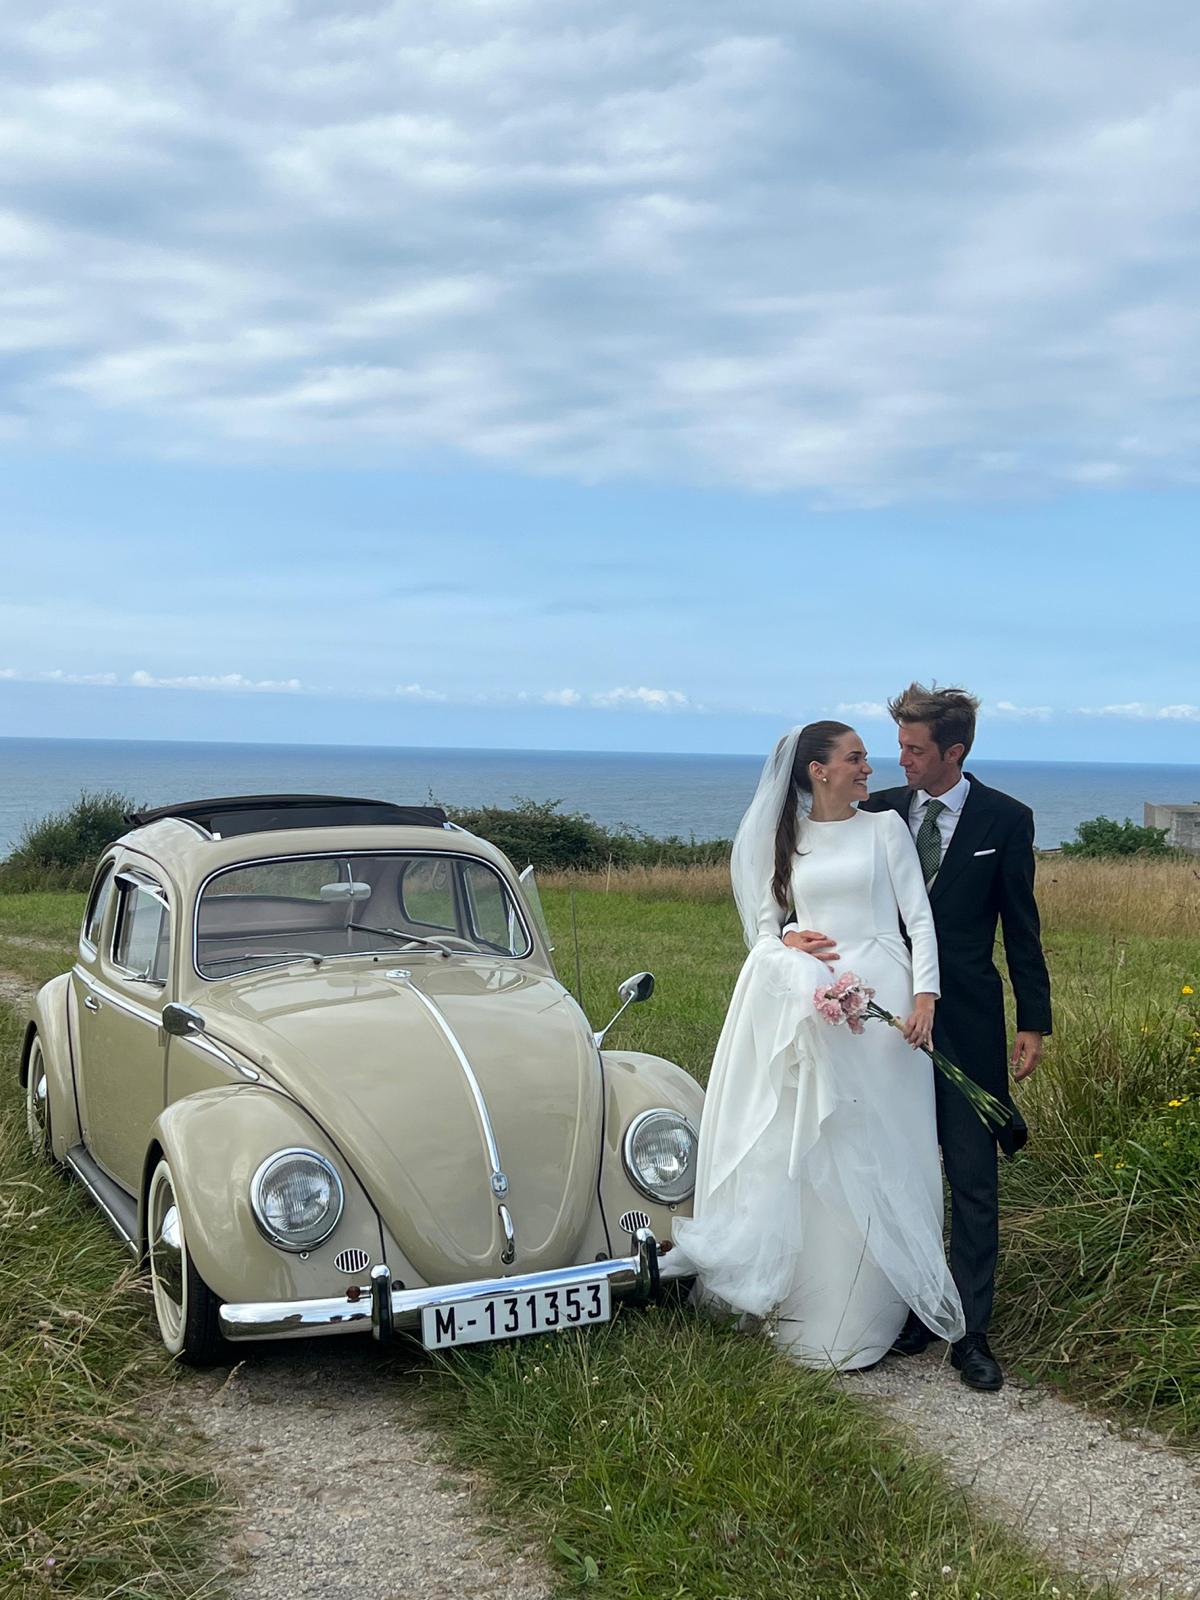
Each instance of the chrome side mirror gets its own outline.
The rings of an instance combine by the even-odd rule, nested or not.
[[[184,1037],[203,1033],[206,1028],[206,1022],[202,1015],[189,1006],[177,1003],[170,1003],[163,1008],[161,1018],[163,1029],[169,1036]]]
[[[625,1004],[642,1002],[648,999],[654,991],[655,981],[653,974],[647,970],[633,975],[622,982],[618,987],[618,996]]]
[[[639,1003],[649,998],[654,991],[655,981],[652,973],[645,971],[634,974],[619,984],[617,992],[622,1004],[605,1028],[593,1034],[594,1042],[598,1048],[602,1045],[604,1037],[631,1003]]]

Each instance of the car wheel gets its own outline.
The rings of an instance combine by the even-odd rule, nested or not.
[[[223,1358],[226,1342],[220,1337],[218,1317],[219,1301],[202,1279],[189,1256],[183,1222],[168,1161],[162,1159],[155,1168],[150,1181],[146,1209],[149,1261],[154,1307],[162,1341],[170,1353],[189,1365],[204,1365]]]
[[[39,1039],[35,1036],[32,1043],[28,1062],[25,1098],[27,1132],[34,1155],[40,1159],[52,1159],[49,1092],[45,1058]]]

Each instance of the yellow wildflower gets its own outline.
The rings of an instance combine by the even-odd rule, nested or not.
[[[1168,1102],[1168,1106],[1173,1109],[1181,1107],[1184,1102],[1180,1099],[1173,1099]]]
[[[1194,992],[1193,987],[1188,984],[1184,984],[1181,989],[1181,994],[1185,996],[1191,996]]]
[[[1100,1161],[1104,1159],[1102,1152],[1095,1152],[1093,1160]]]
[[[1121,1170],[1125,1168],[1126,1164],[1123,1160],[1115,1163],[1115,1170]]]

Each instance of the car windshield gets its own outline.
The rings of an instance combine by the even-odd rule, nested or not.
[[[213,876],[202,892],[196,912],[196,966],[202,976],[213,979],[294,960],[324,960],[358,954],[426,955],[438,959],[477,952],[518,958],[530,953],[532,941],[514,895],[498,872],[488,863],[473,857],[413,851],[372,854],[334,854],[263,861],[235,866]]]

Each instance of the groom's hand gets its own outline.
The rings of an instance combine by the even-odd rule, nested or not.
[[[837,948],[835,942],[822,933],[811,930],[800,930],[792,929],[783,934],[782,941],[787,947],[802,950],[831,966],[836,959]]]
[[[1018,1031],[1015,1037],[1010,1063],[1014,1082],[1019,1082],[1031,1075],[1036,1068],[1043,1054],[1043,1036],[1040,1032],[1028,1031]]]

